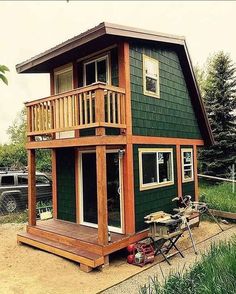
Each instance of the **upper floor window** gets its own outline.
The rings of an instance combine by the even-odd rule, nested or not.
[[[194,180],[193,175],[193,150],[190,148],[183,148],[181,149],[182,165],[182,181],[185,182],[193,181]]]
[[[148,149],[139,149],[139,166],[140,186],[140,190],[150,189],[162,186],[170,185],[174,183],[173,164],[173,153],[172,149],[166,149],[168,148],[160,149]]]
[[[159,77],[159,61],[148,56],[144,55],[143,56],[143,82],[144,94],[146,95],[155,97],[160,98],[160,94]]]
[[[99,82],[108,83],[109,83],[109,79],[108,60],[108,55],[102,57],[95,59],[94,59],[88,62],[84,63],[84,86]]]
[[[64,92],[69,91],[73,89],[73,70],[72,65],[68,65],[57,69],[54,71],[55,89],[55,94],[58,94]]]

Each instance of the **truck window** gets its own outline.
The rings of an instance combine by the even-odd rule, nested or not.
[[[44,176],[40,175],[37,175],[36,178],[36,184],[49,184],[50,183],[49,179]]]
[[[18,178],[18,185],[28,185],[28,179],[27,175],[19,175]]]
[[[14,176],[2,176],[2,178],[1,182],[2,186],[10,186],[14,185]]]

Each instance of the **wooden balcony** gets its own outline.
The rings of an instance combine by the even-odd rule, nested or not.
[[[75,89],[56,95],[26,103],[27,113],[27,136],[46,136],[61,132],[92,128],[105,128],[103,127],[126,129],[125,102],[125,89],[107,85],[100,83],[98,83],[93,85]]]

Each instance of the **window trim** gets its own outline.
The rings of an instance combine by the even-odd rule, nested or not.
[[[64,92],[58,93],[57,92],[57,76],[64,73],[71,71],[72,73],[72,80],[71,89],[75,88],[74,87],[73,82],[73,64],[71,63],[67,63],[69,64],[66,64],[62,66],[58,67],[54,69],[54,93],[56,94],[60,94]],[[67,92],[66,90],[65,92]]]
[[[95,62],[95,77],[96,81],[90,85],[102,82],[97,81],[97,62],[102,60],[106,60],[106,64],[107,78],[106,76],[107,83],[105,84],[111,84],[110,64],[110,55],[108,52],[107,54],[100,56],[95,57],[97,58],[90,59],[84,62],[83,63],[83,86],[90,86],[88,85],[86,85],[86,65],[90,64],[91,63]]]
[[[193,148],[181,148],[181,155],[182,171],[182,183],[185,183],[194,181],[194,175],[193,158]],[[190,165],[188,166],[192,165],[191,166],[192,177],[187,179],[184,178],[184,166],[186,166],[186,164],[184,164],[184,152],[190,152],[191,154],[191,163],[187,165]]]
[[[152,58],[144,54],[143,55],[143,91],[144,95],[151,96],[151,97],[160,98],[160,87],[159,70],[159,60]],[[155,63],[156,63],[157,67],[157,77],[151,76],[152,75],[147,75],[145,71],[145,61],[147,60],[151,61]],[[146,76],[150,77],[154,79],[156,79],[157,83],[157,91],[156,93],[149,91],[146,90]]]
[[[139,157],[139,185],[140,191],[141,191],[163,187],[167,186],[174,185],[174,169],[173,152],[173,148],[140,148],[138,149]],[[158,161],[158,154],[159,152],[163,152],[170,153],[171,155],[171,168],[172,180],[170,181],[158,183],[158,182],[153,183],[143,184],[143,174],[142,155],[144,153],[157,153],[157,161]],[[158,162],[157,163],[157,179],[159,182],[159,167]]]

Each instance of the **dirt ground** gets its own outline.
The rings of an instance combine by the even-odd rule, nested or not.
[[[5,294],[25,294],[29,293],[40,294],[42,293],[47,294],[55,293],[60,294],[96,293],[106,289],[132,276],[153,266],[153,263],[142,268],[127,264],[125,257],[125,253],[113,256],[109,267],[104,268],[103,271],[95,270],[90,273],[85,273],[80,270],[77,264],[62,258],[25,245],[17,245],[16,238],[17,233],[25,229],[25,225],[13,224],[0,225],[0,293]],[[215,223],[206,222],[202,222],[199,228],[194,228],[193,233],[196,243],[201,242],[220,233],[220,230]],[[182,250],[190,247],[191,245],[188,235],[185,232],[185,236],[181,238],[179,244]],[[171,269],[175,267],[175,257],[173,257]],[[229,229],[233,225],[223,225],[224,229]],[[156,257],[154,265],[159,262],[160,258]],[[232,234],[236,232],[236,226],[234,225]],[[224,233],[221,238],[224,239]]]

